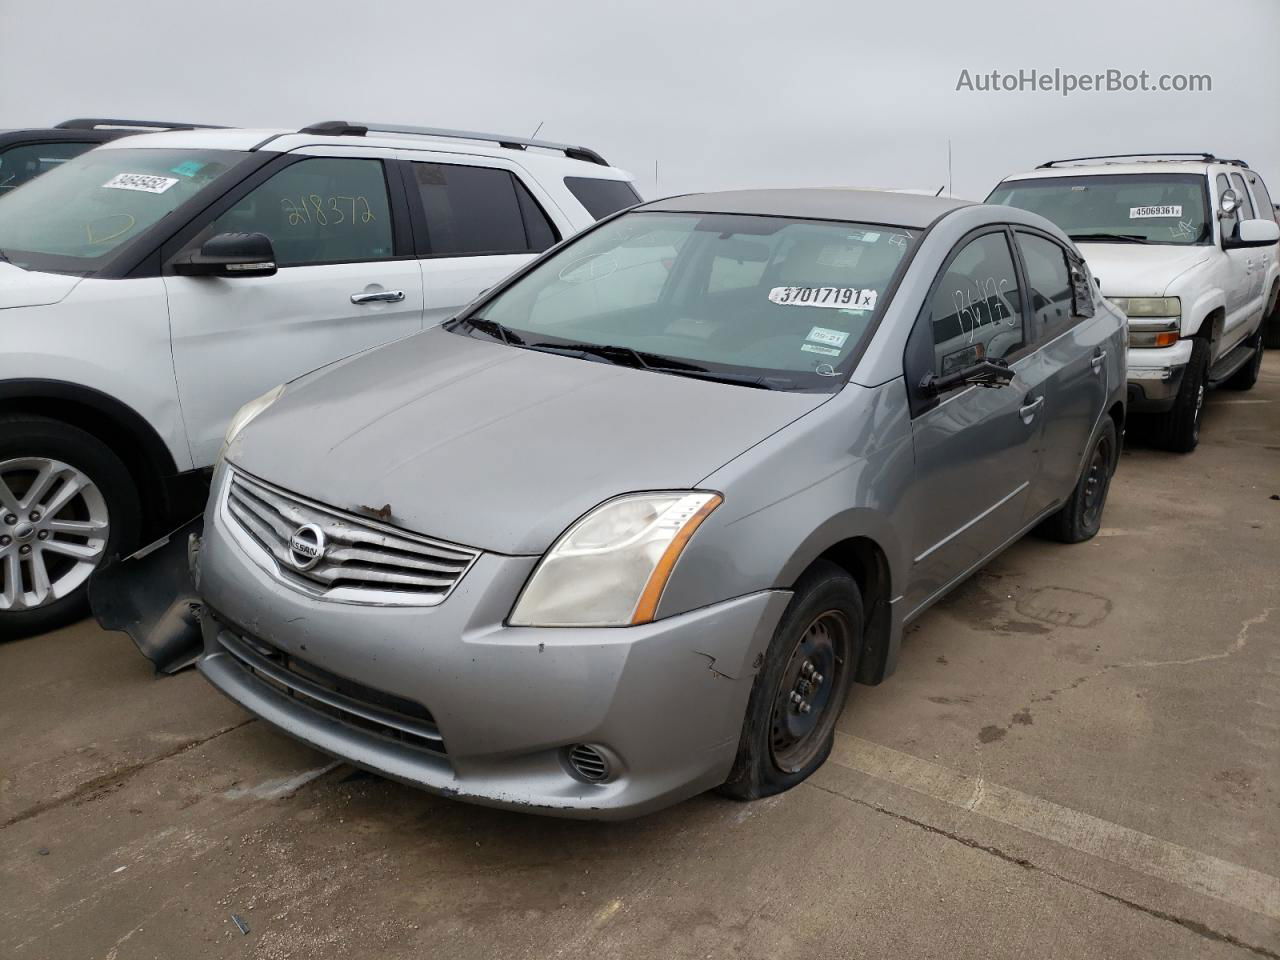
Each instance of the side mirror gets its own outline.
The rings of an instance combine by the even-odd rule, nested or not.
[[[215,235],[204,242],[199,251],[181,256],[173,262],[174,273],[186,276],[213,276],[221,277],[272,276],[278,271],[273,248],[270,238],[261,233],[225,233]]]
[[[1235,237],[1223,237],[1223,249],[1234,249],[1272,246],[1280,240],[1280,226],[1268,219],[1249,219],[1239,222]]]
[[[940,377],[931,372],[926,375],[919,385],[921,391],[928,397],[934,397],[956,386],[963,384],[994,388],[1005,386],[1014,378],[1015,373],[1006,362],[999,360],[985,359],[971,365]]]
[[[1223,191],[1219,200],[1219,218],[1228,218],[1234,215],[1240,206],[1239,196],[1234,189],[1228,188]]]

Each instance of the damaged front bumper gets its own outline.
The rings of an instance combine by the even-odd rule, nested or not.
[[[327,601],[291,588],[255,563],[227,528],[228,517],[211,507],[202,540],[191,541],[192,564],[198,573],[199,617],[177,617],[174,611],[192,609],[180,601],[157,602],[158,585],[135,591],[125,618],[137,628],[151,623],[159,635],[130,631],[156,665],[178,662],[170,622],[198,623],[198,669],[216,688],[250,712],[325,753],[407,784],[487,805],[572,817],[606,819],[641,815],[723,783],[734,761],[756,667],[791,596],[786,591],[763,591],[641,626],[621,628],[514,628],[504,618],[538,558],[482,554],[446,601],[435,607],[392,607]],[[173,537],[155,555],[158,569],[171,573],[182,539]],[[604,766],[599,781],[585,778]]]

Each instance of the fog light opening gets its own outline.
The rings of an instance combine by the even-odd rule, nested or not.
[[[575,744],[566,749],[565,759],[570,772],[575,778],[587,783],[599,784],[608,782],[616,776],[618,765],[609,752],[600,747],[589,744]]]

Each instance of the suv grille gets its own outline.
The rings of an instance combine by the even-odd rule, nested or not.
[[[324,599],[353,603],[429,606],[441,603],[479,555],[477,551],[415,535],[351,514],[337,511],[285,491],[237,471],[232,471],[223,503],[233,530],[258,549],[260,563],[281,581]],[[310,552],[296,550],[293,539],[308,527],[303,541]]]

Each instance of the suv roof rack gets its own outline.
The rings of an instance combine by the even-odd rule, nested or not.
[[[1167,158],[1188,157],[1195,158],[1208,162],[1213,162],[1236,165],[1247,168],[1248,164],[1242,160],[1238,160],[1219,158],[1208,152],[1157,152],[1143,153],[1134,153],[1075,157],[1053,160],[1038,165],[1036,169],[1046,169],[1062,164],[1096,160],[1112,160],[1132,158]]]
[[[484,141],[496,143],[503,148],[521,150],[532,147],[563,152],[566,157],[605,166],[609,164],[598,152],[585,147],[508,135],[440,128],[373,123],[353,123],[345,121],[324,121],[302,128],[298,133],[333,136],[363,136],[369,132]]]
[[[177,122],[92,118],[78,118],[65,121],[56,125],[55,129],[67,129],[88,130],[109,127],[124,127],[128,128],[181,130],[198,129],[227,129],[216,125]]]

